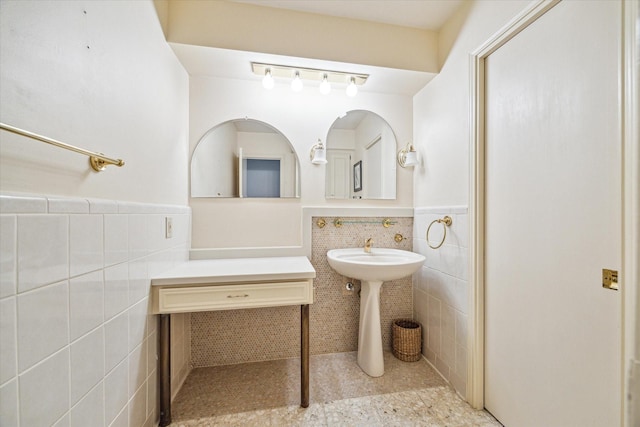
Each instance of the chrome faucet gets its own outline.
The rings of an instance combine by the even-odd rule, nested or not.
[[[367,238],[369,239],[366,239],[364,247],[364,251],[367,253],[369,253],[371,252],[371,248],[373,244],[373,239],[371,238]]]

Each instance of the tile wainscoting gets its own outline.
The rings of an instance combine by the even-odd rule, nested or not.
[[[353,291],[346,291],[345,286],[348,279],[335,272],[327,262],[326,253],[329,249],[364,246],[364,240],[372,236],[375,247],[386,247],[412,250],[412,241],[413,218],[407,217],[391,218],[395,224],[388,228],[382,226],[382,218],[344,216],[343,220],[368,222],[364,223],[345,223],[340,229],[333,226],[334,217],[324,217],[328,224],[322,229],[316,225],[317,217],[312,217],[311,236],[311,262],[316,271],[314,304],[310,306],[310,354],[320,354],[356,351],[359,319],[359,281],[353,281],[356,286]],[[191,360],[194,368],[298,357],[300,349],[299,336],[300,307],[294,306],[243,310],[191,313]],[[385,283],[382,288],[381,305],[383,332],[383,344],[386,349],[391,348],[391,323],[394,318],[412,317],[412,278],[407,278]],[[396,233],[402,234],[406,239],[399,243],[393,241]]]
[[[55,196],[0,195],[0,426],[155,426],[158,418],[157,391],[157,318],[150,314],[149,294],[150,277],[187,259],[190,245],[191,212],[189,207],[97,200],[63,198]],[[175,394],[189,372],[190,332],[188,315],[173,316],[172,373]],[[168,215],[173,221],[173,237],[165,239],[165,219]]]
[[[469,223],[467,207],[452,207],[416,208],[414,215],[414,251],[425,256],[426,260],[423,268],[414,274],[414,318],[423,325],[423,354],[462,396],[466,396],[467,370],[468,297],[469,285],[468,259]],[[450,216],[453,221],[447,232],[444,243],[439,249],[432,249],[427,245],[426,232],[430,223],[446,215]],[[443,239],[443,225],[436,223],[430,230],[429,240],[434,247]]]

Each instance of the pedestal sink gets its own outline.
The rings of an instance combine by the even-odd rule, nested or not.
[[[383,248],[372,248],[370,253],[361,248],[348,248],[346,249],[335,249],[327,251],[327,257],[329,264],[335,271],[344,276],[361,280],[360,315],[358,349],[357,362],[364,372],[373,377],[378,377],[384,375],[384,367],[380,313],[380,290],[384,281],[399,279],[412,274],[421,267],[425,259],[422,255],[403,250]]]

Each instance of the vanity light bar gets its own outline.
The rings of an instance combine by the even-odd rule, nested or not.
[[[251,65],[253,73],[262,77],[265,76],[266,71],[269,70],[272,77],[288,78],[293,79],[297,71],[301,80],[311,80],[321,82],[326,75],[329,83],[336,83],[349,84],[352,78],[356,85],[363,85],[367,80],[369,76],[368,74],[353,73],[298,67],[251,62]]]

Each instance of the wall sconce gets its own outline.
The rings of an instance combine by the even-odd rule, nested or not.
[[[310,159],[313,164],[327,164],[326,155],[326,151],[324,146],[320,139],[318,139],[318,142],[311,147],[310,154]]]
[[[296,67],[281,65],[258,63],[252,62],[251,64],[253,73],[263,77],[262,84],[267,89],[274,88],[275,78],[291,79],[291,89],[297,92],[301,91],[303,87],[303,80],[320,82],[319,89],[320,93],[325,95],[330,93],[332,84],[342,84],[346,85],[346,94],[350,97],[355,97],[358,91],[357,86],[365,84],[369,76],[368,74],[351,73],[339,71],[333,71],[300,67]]]
[[[418,164],[417,153],[413,145],[409,142],[405,147],[398,152],[397,157],[398,164],[403,168],[412,167],[416,166]]]

